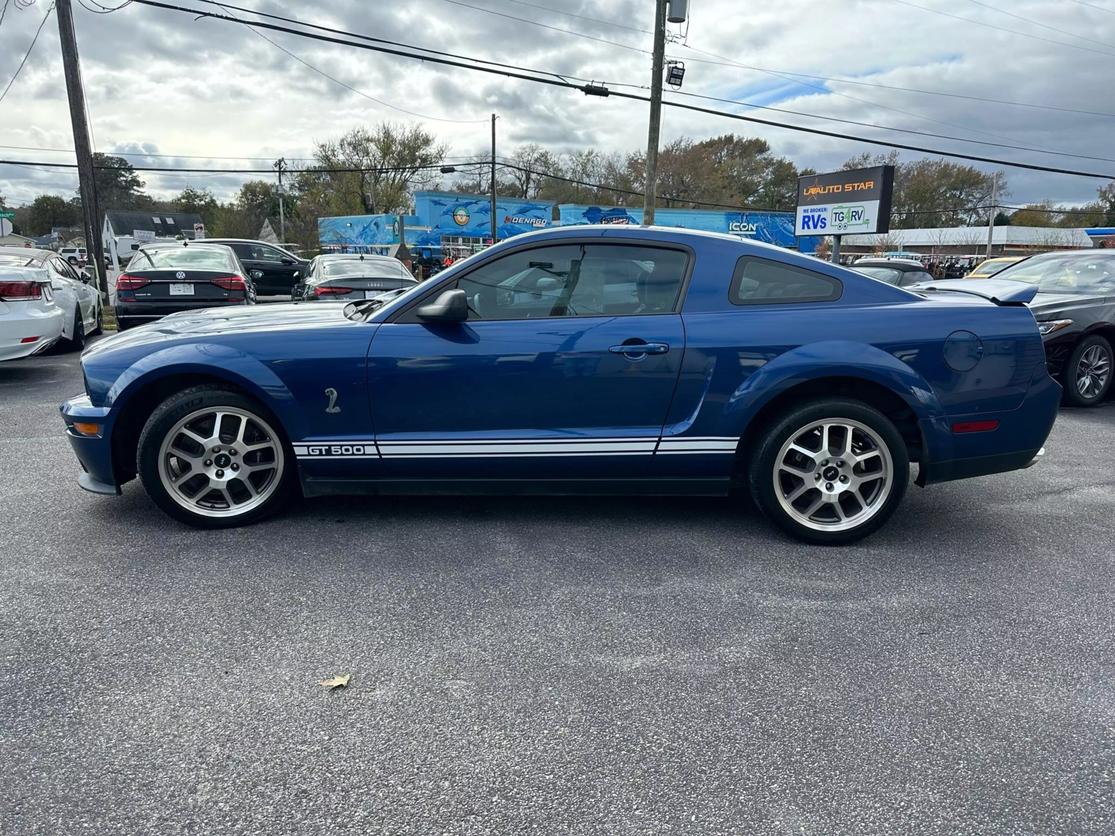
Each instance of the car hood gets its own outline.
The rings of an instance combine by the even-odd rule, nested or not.
[[[1112,298],[1099,294],[1075,294],[1039,293],[1029,305],[1036,317],[1057,314],[1066,313],[1083,308],[1092,307],[1112,302]]]
[[[203,337],[249,332],[271,331],[335,325],[360,324],[344,316],[345,303],[322,302],[312,304],[273,304],[240,306],[225,308],[216,307],[171,314],[151,323],[136,327],[93,343],[84,353],[85,358],[106,351],[192,337]]]

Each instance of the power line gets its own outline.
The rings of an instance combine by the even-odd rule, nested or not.
[[[899,86],[842,77],[833,77],[743,64],[726,57],[715,54],[684,43],[678,43],[677,46],[721,61],[705,61],[694,59],[699,63],[738,67],[779,77],[805,78],[880,89],[952,98],[1011,106],[1104,117],[1115,118],[1115,113],[1104,112],[969,95],[957,93]],[[520,5],[648,35],[652,34],[651,30],[627,25],[617,22],[573,13],[522,0],[504,0]],[[1108,9],[1080,0],[1072,0],[1082,5],[1115,15],[1115,10]],[[838,92],[822,88],[815,88],[831,93]]]
[[[644,29],[623,24],[615,21],[605,20],[574,13],[529,2],[525,0],[506,0],[506,2],[511,2],[519,5],[563,15],[570,17],[595,23],[614,27],[643,34],[653,34],[650,30]]]
[[[471,61],[482,64],[514,70],[518,68],[514,65],[447,52],[441,52],[417,45],[401,43],[319,24],[312,23],[214,0],[195,0],[202,4],[220,7],[225,10],[231,9],[263,18],[291,23],[307,28],[336,35],[343,35],[372,43],[395,46],[420,52],[428,52],[446,57]],[[561,80],[576,79],[574,76],[558,74],[550,71],[535,70],[535,71]],[[217,19],[226,19],[218,15],[201,12],[199,16]],[[250,26],[253,22],[238,21],[232,16],[234,21]],[[412,55],[407,57],[422,59],[421,55]],[[586,83],[590,79],[577,79]],[[196,10],[184,10],[194,14]],[[294,34],[305,35],[301,31]],[[181,7],[172,7],[181,11]],[[259,22],[254,25],[264,25]],[[276,31],[289,31],[280,29]]]
[[[952,139],[956,141],[995,146],[1055,155],[1081,158],[1086,159],[1094,159],[1102,161],[1115,161],[1109,158],[1089,157],[1085,155],[1079,155],[1067,152],[1060,152],[1049,149],[998,143],[990,143],[979,140],[956,137],[942,136],[942,135],[899,128],[893,128],[865,123],[860,123],[833,117],[776,108],[731,100],[725,100],[715,99],[719,101],[726,101],[750,107],[765,109],[778,112],[782,112],[835,122],[842,122],[848,124],[861,124],[865,126],[894,131],[935,137],[945,139]],[[241,7],[212,0],[197,0],[203,3],[220,7],[226,11],[230,8],[270,19],[279,20],[337,34],[360,38],[372,42],[390,44],[394,42],[378,38],[374,38],[343,30],[311,24],[280,15],[264,13]],[[854,101],[894,111],[899,113],[939,124],[966,129],[961,126],[951,123],[933,119],[908,111],[876,103],[870,100],[862,99],[815,85],[804,85],[814,87],[822,92],[829,93]],[[498,16],[507,17],[513,20],[541,26],[545,28],[552,28],[538,22],[505,14],[455,0],[444,0],[447,2],[483,12],[487,12]],[[406,48],[417,49],[456,58],[484,63],[490,63],[496,66],[518,69],[522,68],[511,65],[485,61],[452,53],[438,53],[433,50],[408,44],[397,44]],[[686,48],[722,60],[727,65],[752,69],[774,75],[786,75],[776,71],[744,65],[721,56],[691,47]],[[649,55],[649,51],[611,41],[603,41],[607,44],[635,50]],[[588,37],[593,40],[602,40],[574,31],[556,28],[556,31],[580,37]],[[631,87],[638,89],[645,89],[645,85],[635,85],[613,82],[607,82],[613,86]],[[994,137],[1003,138],[999,135],[980,130],[967,128],[968,131]],[[590,79],[577,79],[577,77],[554,74],[560,80],[575,79],[586,82]],[[704,63],[719,64],[721,61],[703,61]],[[537,8],[544,8],[528,3],[523,4]],[[306,63],[296,56],[288,52],[295,59]],[[649,30],[635,30],[649,34]],[[536,70],[530,70],[534,72],[543,72]],[[682,95],[697,95],[688,93]],[[701,61],[704,59],[690,59]],[[520,0],[511,0],[516,3]],[[321,71],[311,66],[316,71]],[[345,86],[343,82],[337,82]],[[572,15],[576,17],[583,17],[576,15]],[[263,35],[257,31],[256,34]],[[245,24],[250,27],[250,23]]]
[[[1109,9],[1089,2],[1085,2],[1085,0],[1071,0],[1080,5],[1111,14],[1115,14],[1115,10]]]
[[[1008,149],[1098,161],[1115,162],[1115,158],[1102,157],[1048,150],[1031,146],[1026,146],[943,135],[930,132],[895,127],[835,117],[821,116],[815,114],[782,108],[753,104],[749,102],[689,92],[673,91],[674,95],[684,96],[782,113],[820,119],[828,121],[882,130],[983,145]]]
[[[1000,26],[975,19],[920,5],[909,0],[892,0],[896,3],[964,22],[968,24],[973,24],[996,30],[1001,31],[1044,42],[1103,55],[1110,57],[1115,57],[1115,51],[1097,49],[1077,44],[1067,43],[1063,41],[1052,39],[1018,30]]]
[[[503,18],[536,26],[561,33],[648,55],[649,51],[639,47],[602,38],[577,31],[553,26],[537,21],[470,4],[461,0],[442,0],[448,3]],[[839,96],[859,103],[890,110],[914,118],[953,128],[1002,139],[1000,135],[978,129],[943,121],[891,106],[882,104],[813,85],[803,85],[813,87],[829,94]],[[744,66],[733,62],[729,59],[691,47],[686,47],[695,52],[717,58],[736,66]],[[774,76],[782,76],[778,72],[752,67],[747,67]],[[718,62],[691,58],[691,60],[703,63],[716,63]],[[654,34],[647,30],[641,30],[648,34]],[[820,115],[815,118],[828,118]]]
[[[973,4],[992,11],[999,15],[1004,15],[1056,33],[1061,34],[1103,47],[1107,49],[1112,49],[1111,44],[1078,35],[1070,31],[1051,26],[1036,20],[1003,9],[978,0],[968,0]]]
[[[0,11],[0,25],[2,25],[7,13],[8,7],[10,4],[11,0],[5,0],[3,7]]]
[[[864,137],[785,123],[674,101],[666,101],[664,105],[679,109],[799,132],[891,148],[1029,170],[1105,179],[1115,179],[1115,175],[1083,171],[1001,159],[900,143],[889,140]],[[540,71],[520,67],[513,70],[471,64],[432,55],[417,55],[400,49],[357,42],[329,36],[315,34],[270,23],[259,22],[253,25],[317,40],[441,65],[450,66],[569,89],[587,92],[588,86],[538,75]],[[243,21],[236,18],[153,0],[132,0],[139,4],[246,25]],[[648,103],[648,97],[616,90],[608,90],[608,96]]]
[[[427,164],[403,166],[325,167],[321,166],[292,169],[287,169],[293,174],[394,173],[439,169],[448,165],[445,161]],[[130,170],[138,172],[195,174],[273,174],[273,168],[237,168],[233,169],[142,166],[133,166],[129,165]],[[0,159],[0,165],[72,169],[78,168],[77,163],[4,159]],[[108,165],[93,165],[95,170],[118,171],[123,167]],[[461,167],[484,164],[466,162],[452,165]]]
[[[18,78],[30,56],[46,23],[54,9],[53,2],[41,21],[29,46],[24,56],[8,84],[0,95],[0,102],[2,102],[15,82]]]
[[[258,30],[251,26],[250,22],[244,22],[253,33],[282,52],[330,81],[362,97],[387,108],[425,120],[461,124],[474,124],[487,123],[487,119],[473,120],[455,119],[431,116],[402,108],[375,97],[333,76],[307,61]],[[217,3],[222,8],[227,8],[221,4]]]

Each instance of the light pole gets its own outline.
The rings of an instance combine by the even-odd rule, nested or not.
[[[277,169],[278,177],[279,218],[280,224],[280,231],[279,236],[280,240],[280,244],[285,245],[286,241],[285,228],[284,202],[283,197],[283,176],[285,165],[285,158],[281,157],[272,165]]]
[[[688,0],[655,0],[655,14],[650,104],[644,192],[643,225],[653,225],[655,218],[657,164],[660,134],[666,22],[680,23],[686,20]]]

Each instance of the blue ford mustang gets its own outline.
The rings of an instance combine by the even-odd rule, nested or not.
[[[203,528],[245,524],[276,510],[289,494],[464,492],[590,492],[723,494],[742,486],[771,520],[799,539],[818,543],[848,543],[880,527],[902,500],[914,462],[919,485],[1022,468],[1038,456],[1055,419],[1061,389],[1048,375],[1039,331],[1026,305],[1036,289],[1013,282],[947,282],[918,294],[784,250],[714,234],[608,225],[557,229],[518,236],[453,266],[425,284],[385,297],[357,302],[184,312],[101,341],[82,355],[86,392],[61,406],[69,438],[82,466],[81,486],[110,495],[138,474],[152,499],[172,517]]]

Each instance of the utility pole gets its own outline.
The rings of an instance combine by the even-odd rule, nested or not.
[[[103,300],[107,303],[109,296],[97,202],[92,149],[89,136],[83,87],[71,4],[69,0],[56,0],[55,5],[60,38],[64,72],[67,90],[79,179],[79,187],[87,249],[93,268],[93,275]]]
[[[283,176],[285,165],[285,158],[281,157],[272,165],[277,169],[278,177],[279,218],[280,224],[280,234],[279,232],[280,244],[285,245],[286,241],[285,228],[284,202],[283,197],[284,190],[283,183]]]
[[[496,114],[491,114],[491,138],[490,181],[490,209],[491,221],[490,232],[493,245],[497,242],[496,174]]]
[[[653,225],[655,218],[657,160],[660,136],[662,91],[666,25],[666,11],[668,0],[655,0],[655,13],[649,122],[645,172],[643,219],[643,225]]]
[[[989,211],[988,232],[986,258],[992,258],[993,241],[994,223],[997,212],[998,186],[998,173],[992,175],[993,181],[991,200],[991,205]]]

